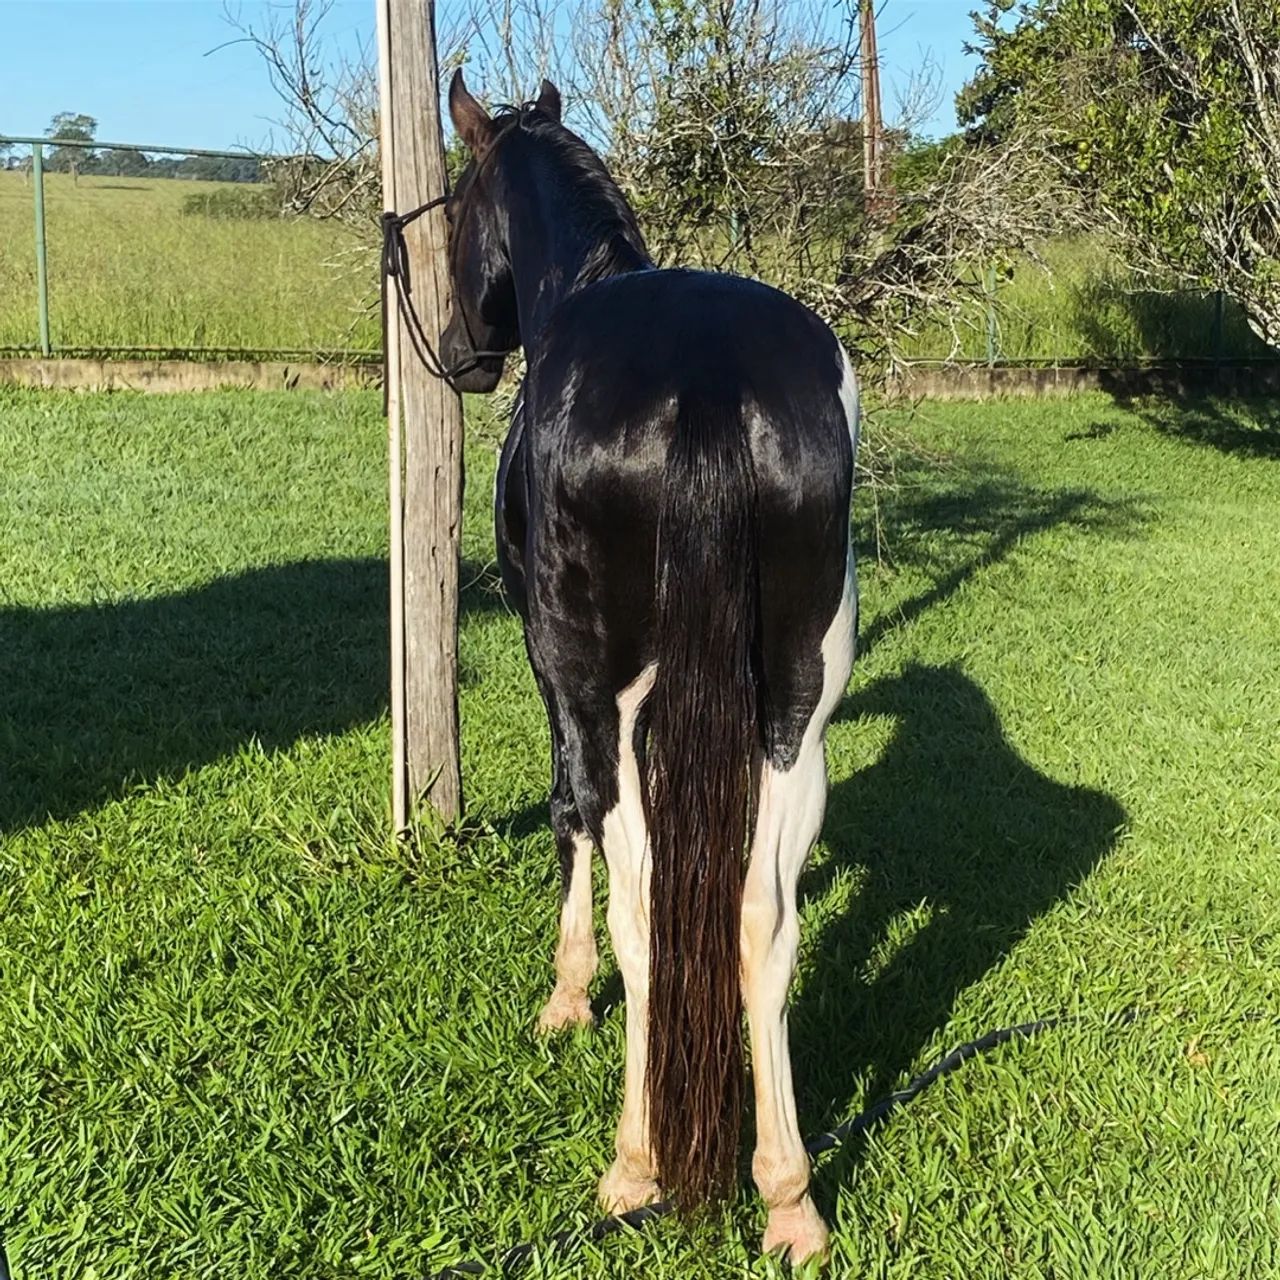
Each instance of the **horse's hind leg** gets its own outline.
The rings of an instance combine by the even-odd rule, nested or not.
[[[756,826],[743,893],[741,936],[743,992],[749,1022],[757,1113],[757,1143],[752,1165],[756,1184],[770,1212],[763,1245],[766,1252],[785,1249],[794,1263],[826,1253],[828,1232],[809,1195],[809,1161],[799,1132],[792,1084],[786,1005],[797,956],[799,935],[796,889],[800,872],[822,825],[827,791],[824,743],[826,725],[844,691],[852,664],[854,595],[851,574],[841,604],[822,644],[823,688],[792,762],[784,769],[764,760],[760,766]]]
[[[593,842],[587,833],[573,797],[565,751],[566,747],[549,690],[544,689],[553,735],[553,780],[550,798],[550,814],[561,870],[561,906],[558,943],[555,955],[556,986],[541,1013],[537,1028],[547,1034],[573,1025],[591,1025],[594,1020],[589,1001],[589,986],[598,966],[593,924],[592,867]]]
[[[649,922],[650,878],[640,770],[634,747],[638,711],[653,684],[655,668],[651,666],[617,695],[617,773],[614,805],[602,816],[602,842],[609,873],[608,923],[613,947],[626,991],[626,1049],[623,1104],[616,1137],[616,1158],[600,1182],[599,1197],[606,1212],[621,1213],[660,1199],[650,1133],[646,1086],[649,991]]]
[[[561,906],[558,943],[555,955],[556,986],[539,1016],[539,1031],[551,1032],[575,1025],[591,1025],[594,1021],[589,998],[589,986],[597,968],[597,953],[593,927],[592,866],[593,843],[588,835],[570,820],[556,818],[556,798],[552,796],[552,821],[561,867]]]
[[[827,1230],[809,1195],[809,1162],[798,1128],[791,1074],[786,1005],[800,940],[795,886],[810,847],[822,824],[827,785],[820,738],[815,751],[805,751],[785,773],[765,762],[761,769],[756,832],[744,887],[741,927],[743,995],[749,1022],[757,1116],[757,1142],[752,1165],[755,1182],[770,1212],[763,1245],[766,1252],[785,1247],[794,1263],[826,1251]]]
[[[647,838],[635,741],[638,712],[653,683],[654,668],[648,668],[617,694],[604,687],[544,690],[552,716],[555,756],[552,815],[572,839],[560,847],[573,853],[562,920],[562,951],[567,938],[590,938],[589,846],[581,831],[597,834],[609,872],[608,926],[626,995],[626,1053],[623,1102],[616,1138],[616,1158],[600,1182],[599,1197],[608,1212],[624,1212],[660,1198],[650,1140],[645,1088],[649,990],[649,874],[646,856]],[[572,809],[559,807],[557,795],[574,800]],[[589,952],[594,967],[594,941]]]

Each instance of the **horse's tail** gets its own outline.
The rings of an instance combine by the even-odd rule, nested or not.
[[[653,1147],[661,1187],[685,1208],[726,1195],[734,1185],[743,1090],[739,937],[744,848],[751,828],[751,766],[757,717],[751,666],[758,607],[754,472],[739,411],[700,400],[682,403],[667,459],[656,551],[656,677],[645,709],[646,819],[651,846],[650,981],[646,1087]]]

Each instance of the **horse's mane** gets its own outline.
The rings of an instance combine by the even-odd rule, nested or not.
[[[652,264],[632,207],[593,149],[531,101],[519,105],[499,104],[492,114],[500,129],[497,141],[514,131],[538,141],[548,161],[547,170],[559,180],[566,205],[575,213],[575,221],[592,244],[577,283]]]

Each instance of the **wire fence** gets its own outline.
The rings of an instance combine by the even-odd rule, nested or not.
[[[221,361],[251,359],[372,364],[381,360],[376,245],[339,224],[283,215],[270,180],[272,165],[295,158],[253,152],[82,140],[0,136],[0,354]],[[1280,358],[1253,334],[1237,304],[1218,291],[1160,287],[1135,276],[1096,243],[1079,239],[1046,246],[1043,265],[978,266],[960,320],[939,321],[901,338],[897,355],[902,366],[1026,367],[1189,365],[1225,366]]]
[[[346,227],[283,215],[270,181],[271,166],[292,158],[253,152],[69,139],[0,136],[0,355],[176,358],[215,360],[256,358],[359,363],[379,361],[381,344],[376,305],[376,255]]]

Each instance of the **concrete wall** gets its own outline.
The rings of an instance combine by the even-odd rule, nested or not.
[[[264,390],[333,390],[381,385],[381,368],[374,366],[317,365],[276,362],[220,362],[14,358],[0,358],[0,385],[81,390],[129,390],[149,392],[179,392],[233,388]]]
[[[891,390],[911,398],[984,400],[1005,397],[1052,397],[1099,389],[1121,399],[1144,395],[1176,396],[1209,393],[1239,396],[1280,394],[1280,361],[1250,364],[1192,365],[1137,368],[1053,368],[977,367],[911,368],[892,383]],[[381,385],[380,366],[321,365],[275,362],[218,362],[13,358],[0,358],[0,385],[87,390],[131,390],[151,392],[175,392],[229,388],[268,390],[337,390]]]
[[[949,399],[992,399],[1006,397],[1048,397],[1070,395],[1085,391],[1102,391],[1121,399],[1150,395],[1174,397],[1205,393],[1232,396],[1268,395],[1280,392],[1280,362],[1213,366],[1209,364],[1125,368],[1058,368],[984,367],[914,368],[893,382],[893,390],[910,398]]]

